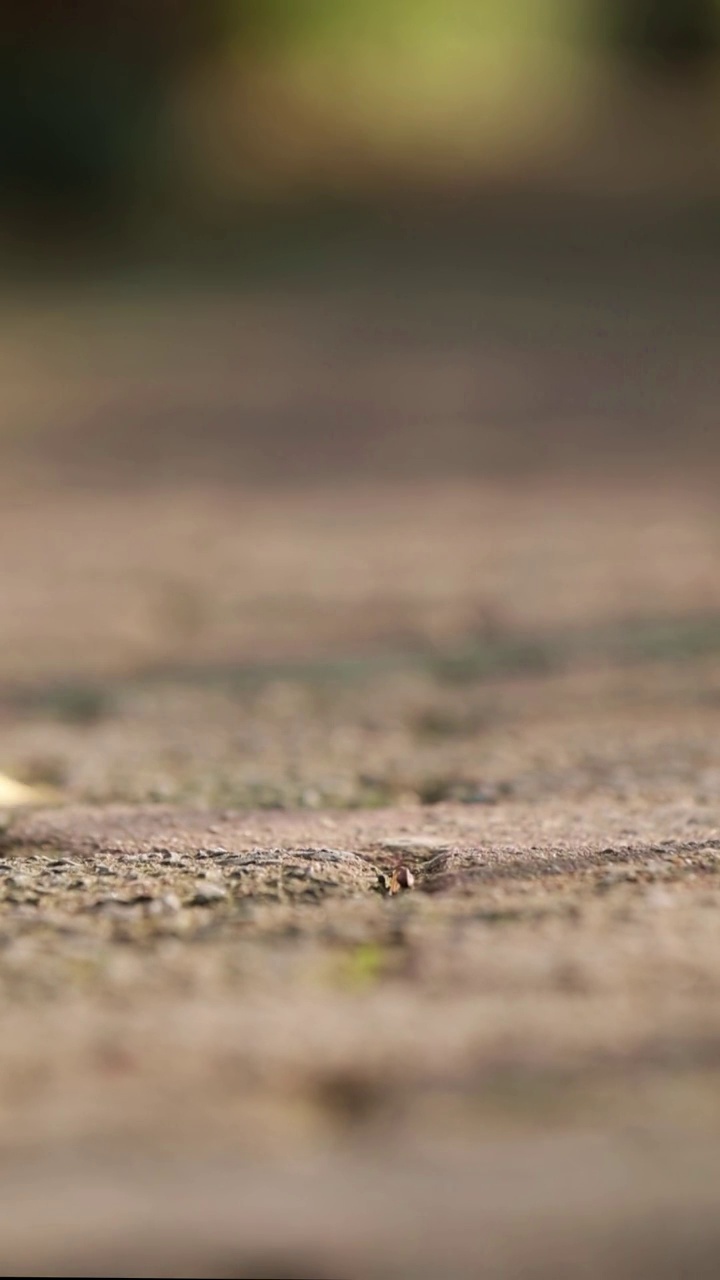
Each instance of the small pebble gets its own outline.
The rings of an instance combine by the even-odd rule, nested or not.
[[[389,896],[394,895],[400,891],[412,889],[415,882],[414,874],[407,866],[402,865],[389,874],[382,872],[378,872],[377,883],[378,889]]]
[[[415,881],[414,873],[406,866],[401,866],[396,873],[397,882],[400,888],[408,890],[414,887]]]
[[[152,900],[149,904],[147,909],[149,914],[155,917],[170,914],[175,914],[181,910],[181,903],[179,897],[175,894],[170,892]]]
[[[227,899],[227,891],[219,885],[215,885],[210,883],[206,883],[200,887],[189,901],[189,906],[196,906],[207,905]]]

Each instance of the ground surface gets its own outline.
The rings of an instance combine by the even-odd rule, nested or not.
[[[436,292],[433,326],[407,295],[345,296],[249,295],[156,303],[100,300],[26,301],[5,316],[0,594],[0,769],[38,788],[37,807],[0,815],[0,1170],[3,1270],[28,1273],[238,1276],[716,1276],[720,1262],[717,1192],[720,1150],[720,540],[711,421],[716,391],[710,269],[657,254],[672,270],[564,280],[523,273],[524,293],[496,284]]]

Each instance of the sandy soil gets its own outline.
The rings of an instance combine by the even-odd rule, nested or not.
[[[27,1274],[346,1277],[465,1276],[711,1277],[720,1267],[717,1178],[720,1150],[720,615],[714,442],[704,434],[716,378],[685,307],[671,335],[639,302],[604,345],[587,398],[589,321],[570,291],[552,312],[546,291],[485,306],[486,326],[469,338],[467,300],[446,301],[441,332],[423,335],[412,307],[391,345],[369,339],[364,303],[245,301],[148,308],[68,304],[62,327],[49,304],[30,303],[7,324],[1,521],[0,769],[40,789],[36,808],[0,814],[0,1210],[2,1269]],[[645,351],[650,333],[660,342],[639,380],[615,378],[614,435],[589,424],[613,354]],[[686,399],[688,431],[648,409],[658,381]],[[454,423],[449,465],[438,475],[444,417]],[[326,475],[297,469],[304,455],[325,459]],[[624,431],[634,457],[617,466]]]

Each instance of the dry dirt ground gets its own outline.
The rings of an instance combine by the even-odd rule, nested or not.
[[[0,1265],[4,1273],[304,1277],[715,1277],[720,1269],[720,531],[711,422],[718,377],[707,301],[713,281],[691,264],[648,294],[623,275],[616,294],[525,279],[525,293],[472,299],[466,287],[435,296],[438,333],[407,299],[401,325],[397,297],[358,295],[328,300],[250,296],[170,302],[30,299],[5,305],[0,530],[0,769],[38,788],[37,807],[0,814]]]

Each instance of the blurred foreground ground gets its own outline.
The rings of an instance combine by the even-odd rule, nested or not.
[[[534,238],[490,217],[437,246],[427,229],[353,250],[351,271],[339,249],[287,283],[139,281],[8,294],[2,312],[0,769],[55,792],[64,804],[7,817],[0,841],[2,1266],[23,1274],[347,1276],[716,1276],[720,1156],[720,610],[717,416],[718,263],[711,222],[646,224],[642,212],[629,222],[574,217]],[[376,877],[402,863],[415,870],[415,888],[387,898]]]

